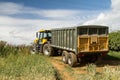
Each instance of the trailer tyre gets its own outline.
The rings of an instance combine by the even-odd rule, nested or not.
[[[74,67],[76,65],[77,61],[77,57],[74,53],[70,52],[68,56],[68,64],[72,67]]]
[[[62,60],[66,65],[68,62],[68,52],[67,51],[63,51],[62,56]]]
[[[48,44],[44,44],[43,48],[43,52],[45,56],[52,56],[53,55],[51,46]]]

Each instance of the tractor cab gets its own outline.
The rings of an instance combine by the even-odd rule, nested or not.
[[[35,51],[40,52],[42,52],[43,45],[49,42],[51,43],[51,31],[49,30],[41,30],[37,32],[36,33],[36,39],[34,41],[34,47]]]
[[[49,30],[41,30],[37,32],[36,33],[36,38],[34,42],[35,43],[40,44],[44,44],[48,41],[51,41],[51,31]]]

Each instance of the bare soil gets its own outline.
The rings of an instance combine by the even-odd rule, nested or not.
[[[57,68],[58,73],[59,73],[61,78],[63,79],[61,80],[77,80],[75,76],[76,75],[82,75],[87,74],[86,65],[88,64],[86,63],[77,64],[77,66],[72,68],[67,64],[64,64],[62,61],[62,57],[61,56],[57,56],[55,57],[51,57],[50,60],[51,64],[52,63],[55,68],[56,70]],[[115,60],[103,59],[101,63],[96,65],[97,66],[96,71],[99,73],[101,73],[104,66],[109,65],[109,66],[114,68],[116,66],[120,65],[120,60]]]

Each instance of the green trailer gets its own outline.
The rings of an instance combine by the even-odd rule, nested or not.
[[[62,52],[62,59],[64,63],[68,63],[70,66],[74,66],[77,62],[81,62],[82,59],[88,59],[90,62],[91,60],[95,61],[100,57],[102,56],[100,55],[105,55],[108,51],[108,28],[107,26],[93,25],[87,25],[85,26],[79,26],[66,28],[62,28],[52,29],[51,31],[52,35],[51,44],[52,48],[55,49],[60,50],[58,51]]]

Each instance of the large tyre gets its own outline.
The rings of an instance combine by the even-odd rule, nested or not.
[[[72,67],[74,67],[76,65],[77,61],[77,57],[74,53],[70,52],[68,56],[68,64]]]
[[[66,65],[68,62],[68,52],[67,51],[63,51],[62,56],[62,60]]]
[[[52,56],[53,55],[51,46],[48,44],[44,44],[43,48],[43,52],[45,56]]]
[[[31,48],[30,47],[30,52],[31,54],[35,54],[38,53],[37,44],[33,44]]]
[[[35,54],[35,50],[32,48],[30,48],[30,54]]]
[[[39,45],[39,49],[38,47],[39,51],[39,54],[43,55],[43,45]]]

